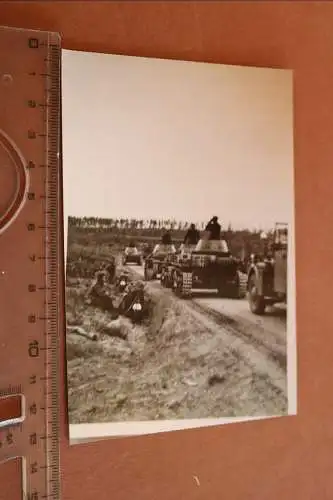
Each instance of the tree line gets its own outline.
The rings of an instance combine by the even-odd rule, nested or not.
[[[164,230],[170,230],[176,240],[182,240],[191,222],[187,221],[177,221],[173,219],[154,219],[116,218],[82,217],[77,217],[71,216],[68,221],[70,235],[75,231],[75,240],[80,239],[79,233],[83,238],[91,232],[95,234],[95,238],[99,238],[107,237],[118,238],[122,235],[135,238],[159,238]],[[226,227],[222,227],[223,237],[227,240],[231,250],[237,255],[246,255],[261,248],[262,244],[260,239],[261,229],[252,230],[248,229],[238,230],[232,228],[231,223]],[[201,231],[205,229],[207,222],[196,223],[196,227]]]
[[[144,230],[142,229],[158,230],[185,231],[189,228],[192,221],[181,221],[174,219],[147,219],[125,218],[113,218],[91,217],[82,217],[70,216],[68,219],[68,226],[85,229],[120,229],[124,230],[129,229]],[[203,231],[205,228],[208,221],[201,221],[195,223],[198,230]],[[233,230],[230,223],[226,229],[229,232]]]
[[[178,221],[174,219],[147,219],[125,218],[112,218],[90,217],[76,217],[72,216],[67,219],[70,226],[80,228],[101,228],[133,229],[149,229],[154,230],[158,229],[179,230],[187,230],[192,222],[184,221]],[[199,230],[204,230],[207,222],[201,222],[195,224]]]

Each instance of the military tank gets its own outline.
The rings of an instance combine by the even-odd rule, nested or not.
[[[128,263],[135,264],[141,266],[143,262],[143,258],[142,254],[138,249],[134,243],[130,243],[125,249],[122,256],[122,264],[125,265],[130,264]]]
[[[177,296],[184,298],[190,298],[194,289],[213,291],[214,289],[220,297],[240,299],[246,297],[247,277],[242,271],[242,261],[232,255],[225,240],[211,240],[202,238],[195,247],[185,248],[177,255],[177,259],[163,268],[163,285],[171,288]]]
[[[145,259],[144,268],[144,280],[149,281],[161,278],[162,272],[164,268],[167,263],[172,263],[176,258],[177,253],[175,248],[173,244],[157,244],[152,253]]]

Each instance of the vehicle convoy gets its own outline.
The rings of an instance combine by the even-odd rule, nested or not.
[[[221,297],[236,298],[243,298],[246,294],[246,274],[241,272],[241,268],[242,264],[241,260],[231,255],[226,241],[221,239],[217,240],[200,239],[196,246],[182,246],[175,262],[165,262],[162,271],[161,284],[172,289],[177,296],[184,298],[188,298],[192,296],[192,291],[196,289],[207,290],[216,290]]]
[[[144,261],[150,254],[151,254],[153,250],[153,246],[147,243],[146,242],[143,246],[142,251],[142,257]]]
[[[172,288],[173,279],[172,274],[173,266],[178,263],[187,261],[189,259],[192,252],[196,247],[196,245],[182,243],[176,253],[173,257],[167,256],[163,262],[161,268],[160,280],[162,285],[167,288]]]
[[[268,238],[264,233],[262,239],[264,243],[264,249],[261,255],[255,254],[252,255],[248,270],[247,286],[249,306],[252,313],[259,315],[264,315],[267,306],[271,306],[277,303],[287,303],[287,275],[288,253],[288,224],[284,223],[276,223],[272,238]]]
[[[144,270],[144,279],[147,281],[158,279],[160,279],[163,267],[168,262],[173,262],[177,255],[176,250],[173,244],[160,244],[156,245],[152,253],[145,259]]]
[[[122,256],[122,265],[126,265],[130,263],[140,265],[142,265],[143,261],[142,253],[137,248],[134,243],[130,243],[125,249]]]
[[[162,269],[166,261],[171,262],[176,258],[177,251],[172,241],[170,233],[166,231],[166,233],[162,235],[161,242],[156,244],[151,254],[146,257],[144,265],[144,279],[147,281],[161,278]]]

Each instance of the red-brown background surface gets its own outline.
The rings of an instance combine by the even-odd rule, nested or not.
[[[333,4],[322,2],[199,2],[100,2],[85,3],[29,2],[0,4],[0,23],[13,26],[58,31],[62,34],[64,48],[243,65],[268,66],[295,69],[295,149],[296,183],[297,281],[298,370],[298,416],[264,421],[157,435],[113,440],[70,447],[67,440],[66,409],[63,403],[61,460],[64,500],[71,500],[280,500],[332,500],[333,496],[333,337],[332,279],[333,273],[333,202]],[[1,473],[0,499],[11,500]],[[16,467],[7,465],[7,482]]]

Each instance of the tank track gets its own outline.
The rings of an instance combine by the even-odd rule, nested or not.
[[[173,291],[178,297],[183,298],[190,298],[192,295],[192,273],[179,271],[176,271],[178,276],[177,277],[177,285],[173,284],[172,289]]]

